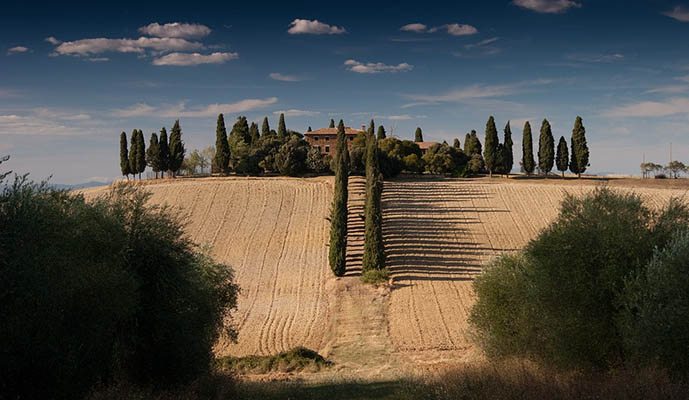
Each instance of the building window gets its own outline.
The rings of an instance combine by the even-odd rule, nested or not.
[[[354,136],[353,138],[353,136],[349,136],[348,140],[349,138],[349,141],[353,141]]]
[[[329,148],[329,146],[325,146],[325,152],[328,153],[329,153],[330,146]]]
[[[319,139],[319,137],[318,136],[314,136],[313,139],[314,141],[318,141]]]
[[[325,141],[329,141],[329,136],[325,136],[324,139]]]

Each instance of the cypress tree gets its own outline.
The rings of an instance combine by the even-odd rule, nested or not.
[[[219,114],[216,127],[216,153],[214,161],[216,167],[220,173],[227,174],[229,169],[230,152],[226,129],[223,114]],[[267,126],[267,120],[263,120],[265,121]]]
[[[539,168],[545,175],[547,178],[548,173],[553,169],[555,155],[554,148],[554,140],[549,122],[544,118],[540,132],[538,158]]]
[[[251,139],[250,138],[249,127],[248,122],[245,116],[239,116],[234,124],[230,134],[232,136],[247,143],[249,143]]]
[[[512,135],[511,131],[510,122],[508,121],[504,129],[504,141],[503,145],[504,147],[502,156],[503,164],[503,171],[508,177],[512,169],[514,160],[513,155],[513,142],[511,137]]]
[[[176,176],[177,171],[181,168],[184,160],[185,150],[184,145],[181,138],[182,134],[181,129],[179,125],[179,120],[176,120],[174,125],[171,131],[169,145],[169,149],[170,155],[168,169],[172,171],[173,177]]]
[[[587,145],[587,141],[585,135],[585,129],[583,125],[581,116],[577,116],[572,133],[571,142],[571,155],[570,170],[578,175],[579,179],[581,177],[581,173],[585,172],[589,164],[589,149]]]
[[[264,117],[264,119],[262,123],[261,134],[262,137],[266,137],[270,135],[270,129],[268,119],[267,117]]]
[[[167,133],[165,127],[163,127],[160,132],[159,139],[159,145],[158,160],[159,166],[161,173],[161,177],[164,177],[165,173],[169,168],[170,156],[170,152],[168,138]]]
[[[531,175],[534,171],[535,167],[535,162],[533,152],[533,144],[531,127],[529,121],[526,121],[523,130],[522,151],[523,149],[522,163],[522,167],[524,171],[527,175]]]
[[[377,140],[385,139],[386,137],[386,133],[385,129],[383,125],[381,125],[378,127],[377,136]]]
[[[349,152],[341,150],[346,149],[344,123],[340,119],[336,141],[337,145],[334,195],[331,210],[331,225],[329,255],[329,264],[335,276],[343,276],[346,270],[347,221],[348,179],[348,163],[345,156]]]
[[[329,128],[335,128],[335,124],[333,119],[330,120]]]
[[[367,135],[366,160],[366,190],[365,213],[365,233],[364,252],[362,262],[362,270],[381,269],[385,267],[385,259],[382,234],[382,221],[381,198],[382,185],[380,171],[379,173],[377,140],[374,134],[374,126],[372,120]]]
[[[129,172],[133,175],[135,180],[138,172],[137,164],[136,163],[136,159],[137,149],[136,149],[138,142],[138,133],[137,129],[134,129],[131,134],[130,139],[129,158],[128,156],[129,166]]]
[[[470,158],[472,154],[472,144],[471,135],[472,134],[468,133],[465,135],[465,139],[464,143],[465,143],[464,147],[464,151]]]
[[[471,144],[473,154],[476,154],[482,157],[482,145],[479,139],[475,130],[472,130],[471,133],[470,139],[472,143],[472,146]]]
[[[308,126],[307,131],[308,132],[312,132],[312,130],[311,126]]]
[[[277,135],[279,139],[283,139],[287,137],[287,133],[284,116],[284,113],[280,113]]]
[[[556,162],[557,168],[562,174],[563,179],[564,177],[564,172],[568,169],[569,159],[569,154],[566,139],[561,135],[557,148]]]
[[[258,142],[260,136],[258,126],[255,122],[252,122],[249,128],[249,139],[251,144],[254,144]]]
[[[415,133],[415,137],[414,141],[417,142],[423,142],[423,136],[422,131],[420,127],[417,127]]]
[[[152,133],[150,139],[148,148],[146,151],[146,159],[147,163],[155,174],[156,180],[158,177],[158,172],[160,172],[159,157],[159,145],[158,138],[156,133]]]
[[[455,138],[453,143],[453,147],[459,150],[461,150],[461,146],[460,141],[458,138]]]
[[[129,159],[126,133],[122,132],[120,136],[120,166],[122,175],[125,176],[129,179],[128,175],[130,174]]]
[[[493,172],[502,162],[498,158],[498,150],[499,142],[494,117],[490,116],[486,126],[484,148],[484,162],[491,178]]]
[[[145,160],[146,152],[145,141],[142,130],[138,130],[136,136],[137,140],[136,153],[136,165],[137,169],[136,170],[139,175],[139,179],[141,179],[141,174],[145,171],[146,165],[146,158]]]

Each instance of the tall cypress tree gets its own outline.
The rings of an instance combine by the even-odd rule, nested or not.
[[[581,117],[577,116],[572,133],[571,142],[571,155],[570,170],[578,175],[579,179],[581,177],[581,173],[585,172],[589,164],[589,149],[587,145],[587,141],[585,135],[585,130]]]
[[[535,162],[533,152],[533,144],[531,127],[529,121],[526,121],[523,129],[522,150],[523,154],[522,157],[522,167],[524,171],[527,175],[531,175],[535,169]]]
[[[471,135],[472,134],[468,133],[465,135],[464,148],[464,153],[470,157],[471,157],[472,153],[472,145],[473,143],[471,139]]]
[[[266,137],[270,135],[270,128],[269,124],[268,119],[267,117],[264,117],[264,119],[262,123],[261,131],[261,135],[262,137]]]
[[[146,159],[147,163],[155,174],[156,180],[158,177],[158,172],[160,172],[159,157],[159,145],[158,138],[156,133],[152,133],[150,139],[148,148],[146,151]]]
[[[136,170],[139,175],[139,179],[141,179],[141,174],[145,171],[146,165],[146,149],[144,136],[142,130],[138,130],[136,136],[137,140],[136,153]]]
[[[129,179],[130,170],[129,163],[129,159],[127,141],[127,137],[125,132],[122,132],[120,136],[120,166],[122,175],[125,176]]]
[[[176,176],[177,171],[180,169],[184,161],[185,150],[184,145],[182,141],[182,133],[181,129],[179,125],[179,120],[176,120],[174,125],[171,131],[169,145],[169,152],[170,152],[168,169],[172,171],[173,177]]]
[[[331,210],[331,225],[329,255],[329,264],[335,276],[343,276],[346,270],[347,221],[348,179],[348,162],[345,156],[349,152],[341,150],[346,149],[344,122],[340,119],[336,141],[338,150],[336,154],[335,180],[334,195]]]
[[[250,144],[254,144],[258,142],[260,136],[258,126],[255,122],[252,122],[249,128],[249,134]]]
[[[247,119],[245,116],[239,116],[234,124],[230,134],[232,136],[247,143],[249,143],[251,139],[250,138],[249,127]]]
[[[377,140],[381,140],[386,138],[386,133],[385,129],[383,125],[381,125],[378,127],[377,136]]]
[[[170,156],[170,152],[168,138],[166,129],[163,127],[160,132],[159,139],[159,145],[158,160],[159,166],[161,173],[161,177],[165,177],[165,173],[169,168]]]
[[[335,128],[335,126],[334,119],[331,119],[330,121],[329,128]]]
[[[223,114],[219,114],[216,126],[216,153],[214,161],[216,168],[220,173],[227,174],[229,169],[230,152],[226,129]],[[267,124],[266,120],[263,121]]]
[[[546,119],[544,119],[541,128],[539,140],[539,145],[538,158],[539,168],[545,175],[547,178],[548,173],[553,169],[555,155],[554,146],[554,139],[550,124]]]
[[[486,126],[484,148],[484,161],[490,177],[492,177],[492,173],[502,164],[501,160],[498,160],[498,150],[499,142],[494,117],[490,116]]]
[[[455,138],[453,142],[453,147],[459,150],[461,150],[461,146],[460,141],[458,138]]]
[[[136,163],[136,159],[137,149],[136,149],[138,142],[138,130],[134,129],[131,134],[130,139],[130,144],[128,160],[129,162],[129,172],[133,175],[135,180],[138,172],[137,164]]]
[[[564,172],[568,169],[569,159],[569,154],[566,139],[561,135],[557,148],[556,162],[557,168],[561,173],[564,179]]]
[[[503,167],[503,172],[509,176],[513,166],[514,161],[513,154],[513,147],[512,134],[510,125],[510,121],[508,121],[504,129],[504,141],[503,145],[504,147],[502,155]]]
[[[423,136],[422,131],[420,127],[417,127],[415,133],[415,137],[414,141],[417,142],[423,142]]]
[[[284,116],[284,113],[280,113],[277,135],[279,139],[283,139],[287,137],[287,133]]]
[[[366,160],[366,190],[365,213],[365,233],[364,252],[362,262],[362,267],[363,271],[374,269],[382,269],[385,265],[385,259],[382,234],[382,220],[381,199],[382,183],[380,179],[381,175],[379,171],[377,140],[374,134],[374,124],[372,119],[367,135]]]

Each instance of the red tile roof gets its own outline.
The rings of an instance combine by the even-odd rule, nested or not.
[[[427,149],[436,144],[438,144],[438,142],[416,142],[420,149]]]

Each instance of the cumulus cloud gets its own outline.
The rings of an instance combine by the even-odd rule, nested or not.
[[[218,104],[213,104],[201,107],[188,108],[184,102],[179,103],[175,105],[165,105],[154,107],[144,103],[139,103],[127,108],[112,110],[111,115],[119,117],[135,117],[148,116],[172,118],[187,117],[191,118],[216,116],[221,113],[231,114],[244,112],[267,107],[278,102],[277,96],[264,99],[245,99],[234,103]]]
[[[454,23],[452,24],[447,24],[432,28],[427,31],[432,33],[443,30],[449,34],[454,36],[458,36],[471,35],[478,33],[478,29],[471,25]]]
[[[342,34],[346,32],[345,28],[326,24],[314,19],[315,20],[300,19],[296,19],[291,22],[288,31],[289,34],[314,34],[318,35],[323,34],[327,34],[331,35],[336,34]]]
[[[141,37],[137,39],[114,39],[102,38],[84,39],[73,41],[63,42],[55,48],[55,52],[60,55],[75,55],[84,56],[109,52],[124,53],[134,53],[143,54],[147,50],[151,50],[160,52],[177,51],[189,51],[200,50],[204,48],[203,43],[189,41],[179,38],[155,38]]]
[[[183,23],[175,22],[173,23],[167,23],[163,25],[157,23],[153,23],[139,28],[139,32],[147,35],[165,38],[179,38],[192,39],[205,37],[211,33],[211,29],[205,25],[190,23]]]
[[[407,94],[403,96],[415,102],[401,106],[405,108],[420,105],[452,102],[461,103],[477,99],[502,97],[518,93],[531,86],[551,84],[552,80],[542,79],[541,80],[529,81],[506,85],[483,85],[477,84],[439,94]]]
[[[45,41],[50,43],[54,45],[58,45],[63,42],[61,42],[61,41],[52,36],[45,38]]]
[[[18,46],[8,49],[7,54],[7,55],[11,55],[21,53],[25,53],[30,51],[31,50],[26,47],[22,46]]]
[[[683,10],[680,6],[676,6],[672,11],[670,11],[662,13],[662,14],[682,22],[689,22],[689,11]]]
[[[269,74],[269,77],[274,80],[286,82],[295,82],[303,80],[303,79],[293,75],[287,75],[279,73],[274,72]]]
[[[625,105],[607,110],[602,113],[604,116],[613,117],[662,117],[681,114],[689,114],[689,98],[672,98],[672,99],[657,102],[653,101],[648,101]]]
[[[580,8],[582,4],[571,0],[513,0],[514,5],[540,13],[557,14],[566,12],[571,8]]]
[[[413,70],[413,65],[404,62],[397,65],[387,65],[383,63],[367,63],[365,64],[355,60],[350,59],[343,62],[347,69],[353,72],[371,74],[389,72],[393,73],[400,72],[405,72]]]
[[[153,65],[162,66],[194,66],[204,64],[221,64],[233,59],[239,58],[237,53],[232,53],[216,52],[206,55],[198,53],[181,53],[175,52],[153,59]]]
[[[278,115],[283,114],[287,117],[294,117],[311,116],[315,116],[321,113],[317,111],[302,110],[296,109],[290,109],[288,110],[274,111],[273,114]]]
[[[58,135],[62,136],[73,135],[84,135],[93,134],[94,130],[100,131],[104,125],[102,121],[92,119],[90,115],[80,110],[57,109],[45,108],[36,108],[26,113],[0,115],[0,135]]]
[[[402,31],[407,31],[421,33],[425,32],[427,28],[427,25],[420,23],[412,23],[403,26],[399,29]]]

